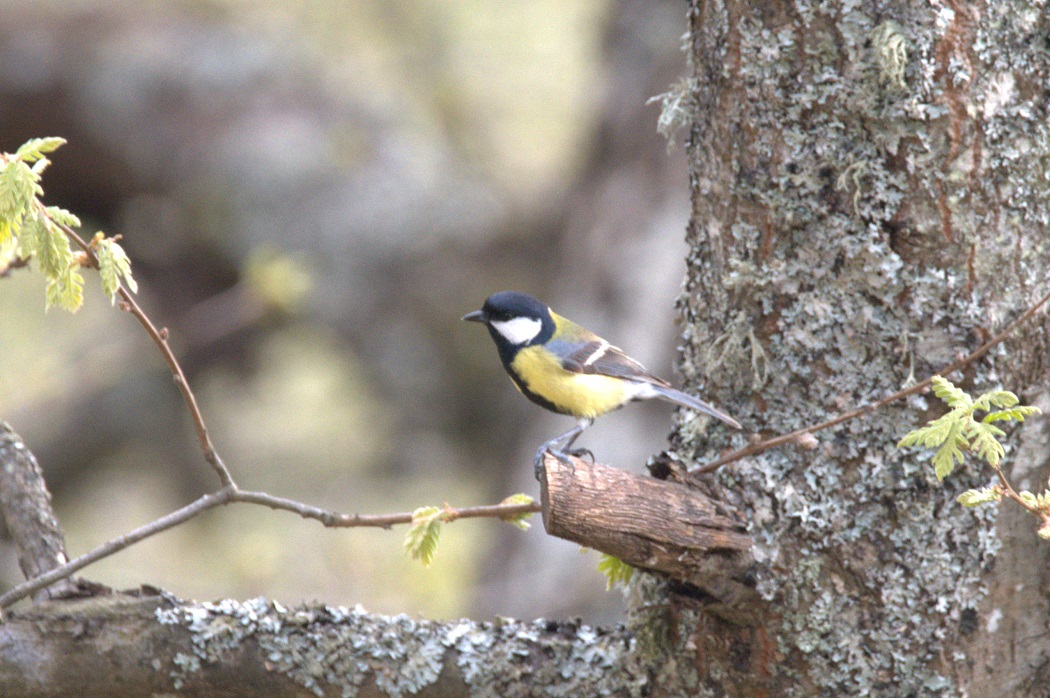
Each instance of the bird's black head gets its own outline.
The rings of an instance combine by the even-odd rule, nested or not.
[[[465,315],[462,320],[481,322],[486,324],[503,358],[505,353],[512,355],[516,350],[529,345],[546,343],[554,332],[555,326],[548,307],[535,298],[527,294],[511,291],[503,291],[494,294],[485,301],[482,309]]]

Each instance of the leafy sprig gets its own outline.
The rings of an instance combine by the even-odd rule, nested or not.
[[[967,490],[956,499],[964,506],[973,507],[983,504],[1000,502],[1004,496],[1014,500],[1042,521],[1037,535],[1050,540],[1050,486],[1041,494],[1014,490],[1000,467],[1006,450],[1000,440],[1006,433],[994,423],[1006,421],[1023,421],[1028,417],[1041,412],[1037,407],[1020,405],[1018,397],[1010,391],[990,391],[975,399],[940,375],[932,379],[934,394],[948,405],[950,411],[926,426],[909,432],[898,442],[898,447],[920,446],[937,449],[932,459],[936,476],[941,480],[951,474],[956,466],[963,463],[965,452],[974,453],[991,467],[997,476],[998,483],[984,488]],[[985,416],[978,422],[974,412],[986,412]]]
[[[597,570],[606,576],[607,584],[607,591],[617,586],[623,587],[630,581],[634,574],[635,568],[616,557],[602,552],[598,563]]]
[[[454,509],[447,505],[443,507],[430,506],[417,508],[412,514],[411,525],[402,545],[414,560],[418,560],[425,566],[429,566],[434,558],[440,537],[442,524],[453,521],[463,516],[463,511]],[[500,516],[501,519],[523,530],[527,530],[531,525],[526,521],[535,513],[527,511]],[[498,506],[530,506],[534,504],[534,498],[524,494],[515,494],[504,499]]]
[[[910,432],[899,442],[898,447],[922,446],[937,449],[933,457],[935,472],[939,480],[944,480],[964,458],[964,451],[971,451],[994,468],[998,467],[1006,452],[999,439],[1006,433],[992,423],[1007,420],[1023,421],[1026,417],[1040,412],[1038,408],[1030,406],[1020,406],[1018,397],[1009,391],[994,391],[986,393],[974,400],[965,392],[943,377],[937,376],[932,379],[934,394],[945,402],[952,410],[921,428]],[[974,416],[975,411],[988,412],[982,420],[977,421]],[[993,406],[1004,409],[993,410]]]
[[[532,527],[528,520],[533,514],[529,512],[501,517],[502,520],[513,525],[523,531],[527,530]],[[500,504],[531,504],[535,501],[532,497],[522,493],[518,493],[510,496],[501,501]]]
[[[137,284],[131,274],[131,261],[123,249],[117,242],[120,236],[108,238],[100,232],[94,236],[92,243],[97,255],[103,291],[111,299],[111,304],[115,304],[118,289],[123,281],[131,292],[137,293]]]
[[[31,138],[14,153],[0,153],[0,269],[23,265],[26,260],[43,274],[47,282],[45,293],[46,308],[57,306],[74,313],[82,305],[84,277],[79,270],[85,266],[98,266],[104,291],[114,304],[122,282],[134,293],[137,287],[131,275],[130,260],[115,240],[98,232],[90,245],[94,255],[74,251],[69,231],[82,225],[74,214],[59,207],[44,205],[41,199],[44,193],[41,184],[42,173],[50,163],[47,155],[66,143],[65,138]]]
[[[442,510],[437,506],[419,507],[412,513],[412,523],[404,541],[404,546],[414,560],[419,560],[424,566],[428,566],[432,563],[440,537],[441,519]]]

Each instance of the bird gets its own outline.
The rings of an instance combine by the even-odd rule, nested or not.
[[[570,457],[590,452],[584,449],[570,450],[577,437],[599,417],[632,401],[658,398],[714,417],[736,429],[743,428],[735,419],[705,402],[671,387],[670,383],[650,373],[644,366],[604,339],[554,312],[546,305],[531,295],[514,291],[502,291],[489,296],[481,309],[464,315],[461,320],[481,323],[486,326],[497,348],[502,365],[519,391],[533,402],[553,412],[575,417],[578,421],[571,429],[543,443],[536,452],[534,466],[537,478],[542,470],[544,457],[547,451],[561,462],[571,466]]]

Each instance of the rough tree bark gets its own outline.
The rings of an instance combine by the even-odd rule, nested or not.
[[[872,4],[692,1],[690,16],[692,77],[682,90],[694,200],[689,281],[680,301],[687,331],[683,367],[747,425],[766,433],[784,433],[877,399],[967,353],[1044,292],[1050,260],[1050,63],[1048,13],[1042,3],[900,1]],[[1035,521],[1010,507],[963,509],[954,499],[962,490],[990,482],[990,473],[970,463],[939,485],[924,454],[894,448],[904,432],[941,412],[933,398],[910,400],[820,435],[816,451],[773,451],[731,466],[717,478],[718,490],[750,517],[757,590],[764,600],[755,626],[732,626],[671,602],[664,682],[667,695],[1045,695],[1050,643],[1047,638],[1047,544],[1035,538]],[[1044,314],[995,353],[952,379],[975,392],[1002,385],[1032,402],[1042,401],[1047,384],[1047,322]],[[1047,480],[1046,422],[1038,419],[1016,432],[1010,459],[1018,483],[1041,491]],[[679,451],[707,461],[718,452],[686,432],[678,433]]]
[[[362,610],[316,604],[288,609],[264,599],[210,603],[183,602],[147,589],[142,593],[42,604],[18,612],[0,628],[0,687],[5,698],[65,696],[80,698],[152,695],[207,696],[347,696],[369,698],[384,696],[564,696],[639,695],[646,681],[645,669],[631,658],[629,642],[622,631],[600,632],[574,622],[504,620],[482,624],[467,620],[444,623],[369,614]]]

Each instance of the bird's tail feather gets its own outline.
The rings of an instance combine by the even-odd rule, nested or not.
[[[710,405],[694,397],[670,387],[654,385],[652,387],[660,398],[709,415],[716,418],[737,429],[742,429],[741,425],[733,418]]]

